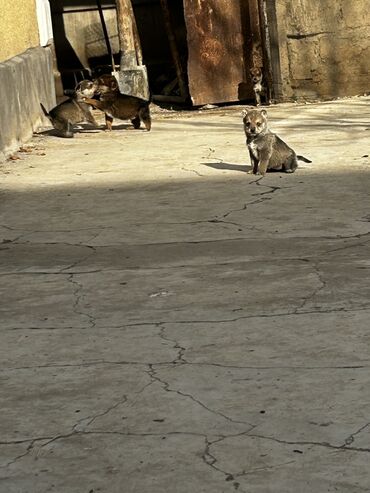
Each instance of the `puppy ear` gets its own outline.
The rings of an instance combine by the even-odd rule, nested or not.
[[[112,78],[111,85],[111,89],[114,90],[118,89],[119,85],[117,80],[114,78],[113,80]]]
[[[266,119],[267,117],[267,111],[263,109],[264,110],[261,110],[260,114],[261,112],[261,116],[262,114]]]
[[[241,116],[242,115],[244,117],[248,115],[248,111],[246,109],[242,110]]]

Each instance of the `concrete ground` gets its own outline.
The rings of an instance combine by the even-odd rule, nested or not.
[[[246,174],[248,160],[239,107],[187,113],[155,112],[152,132],[130,130],[118,120],[113,133],[85,129],[69,141],[45,134],[35,137],[14,160],[1,165],[1,223],[0,466],[0,493],[319,493],[330,492],[353,493],[370,492],[370,98],[356,98],[320,104],[275,106],[268,110],[272,128],[300,153],[314,160],[293,174],[271,173],[264,178]]]

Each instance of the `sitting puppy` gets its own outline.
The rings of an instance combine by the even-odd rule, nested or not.
[[[258,67],[252,67],[250,70],[250,74],[253,84],[253,90],[255,95],[256,105],[259,106],[261,105],[261,95],[263,95],[266,101],[266,103],[269,103],[269,99],[268,97],[266,88],[263,83],[263,77],[262,70]]]
[[[249,151],[251,163],[253,168],[250,172],[264,176],[268,169],[280,170],[291,173],[295,171],[298,166],[298,159],[311,164],[311,161],[306,158],[298,155],[280,138],[269,130],[267,124],[267,112],[264,110],[245,110],[243,113],[243,119],[244,129],[246,136],[246,143]]]
[[[98,125],[92,114],[91,107],[81,99],[83,96],[90,95],[90,97],[94,95],[94,91],[93,82],[86,80],[84,80],[77,85],[74,96],[63,102],[58,105],[49,112],[45,108],[42,104],[40,104],[44,114],[51,122],[54,128],[59,131],[59,132],[62,137],[71,138],[74,136],[73,131],[73,125],[86,121],[96,126]]]
[[[134,96],[125,95],[120,93],[118,83],[115,77],[111,75],[103,75],[94,81],[95,95],[99,95],[99,100],[95,99],[91,99],[91,96],[84,98],[85,102],[102,111],[105,113],[106,126],[107,130],[112,130],[113,117],[125,120],[130,119],[135,129],[139,129],[142,121],[149,132],[151,129],[151,119],[149,107],[150,102]]]

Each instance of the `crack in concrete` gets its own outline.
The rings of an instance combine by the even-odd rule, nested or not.
[[[182,346],[180,346],[179,342],[166,336],[165,332],[166,328],[162,325],[158,334],[161,339],[167,342],[169,342],[173,344],[173,349],[177,350],[177,357],[171,362],[174,364],[182,364],[187,363],[187,362],[184,357],[185,351],[186,353],[186,348]]]
[[[242,473],[232,473],[221,468],[218,464],[218,460],[214,452],[211,452],[211,448],[225,440],[232,438],[237,438],[243,436],[248,436],[251,430],[256,427],[251,424],[252,428],[243,432],[229,435],[221,436],[215,440],[211,441],[205,435],[205,448],[204,452],[202,456],[203,462],[212,468],[216,471],[224,475],[227,482],[232,481],[234,489],[242,493],[247,493],[242,489],[240,488],[240,484],[234,479],[244,475],[245,474],[244,470]]]
[[[0,469],[4,469],[25,457],[31,453],[34,447],[34,446],[37,442],[44,441],[49,439],[49,437],[41,437],[37,438],[27,439],[21,440],[17,440],[4,442],[0,442],[0,445],[14,445],[18,444],[29,443],[24,453],[18,455],[13,459],[12,459],[8,462],[6,464],[0,465]]]
[[[255,195],[259,195],[272,194],[276,192],[276,191],[284,188],[286,189],[295,188],[293,187],[282,187],[270,185],[267,185],[266,182],[263,182],[263,177],[260,177],[253,181],[249,182],[249,185],[253,185],[254,183],[257,187],[258,186],[267,188],[271,190],[269,190],[265,192],[260,192],[257,194],[253,194]]]
[[[82,284],[78,282],[74,279],[74,274],[70,274],[68,277],[68,281],[74,286],[74,290],[73,295],[74,293],[75,301],[73,306],[73,310],[75,314],[81,315],[87,318],[90,325],[90,328],[94,328],[96,325],[96,321],[94,317],[87,312],[78,309],[80,303],[83,296],[81,292],[83,288]]]
[[[256,434],[251,434],[249,432],[247,436],[261,439],[273,441],[280,444],[287,445],[300,445],[315,446],[337,450],[344,450],[358,452],[363,452],[370,453],[370,448],[350,447],[345,443],[342,445],[333,445],[328,442],[324,442],[300,441],[294,441],[284,440],[273,437],[260,435]]]
[[[240,228],[239,231],[242,231],[242,225],[234,222],[221,220],[216,217],[217,218],[201,220],[193,221],[175,222],[157,223],[155,224],[170,225],[185,225],[206,224],[211,223],[218,224],[224,224],[228,225],[229,224],[237,227]],[[186,243],[188,242],[183,242]]]
[[[180,169],[190,172],[192,172],[201,177],[204,177],[204,175],[203,175],[197,171],[192,169],[188,169],[188,168],[183,167]]]
[[[174,393],[186,398],[190,399],[197,404],[207,411],[222,418],[231,423],[236,424],[246,425],[250,427],[255,427],[248,422],[235,420],[224,414],[219,411],[212,409],[196,398],[190,394],[188,394],[177,389],[171,389],[169,383],[163,380],[158,376],[156,371],[154,367],[157,365],[150,364],[148,365],[149,369],[147,372],[150,377],[154,380],[161,384],[162,388],[167,392]]]
[[[127,401],[127,396],[123,394],[123,397],[118,401],[114,404],[103,411],[95,414],[91,416],[89,416],[82,418],[73,426],[72,431],[76,432],[80,432],[85,431],[87,427],[88,427],[95,421],[99,418],[105,416],[111,412],[113,410],[126,403]],[[84,426],[83,427],[82,429],[77,428],[80,426]]]
[[[274,465],[258,468],[248,471],[233,473],[224,470],[216,464],[218,461],[215,453],[211,452],[211,448],[217,444],[227,439],[243,436],[272,441],[282,445],[316,446],[335,450],[339,450],[370,453],[370,448],[352,447],[347,446],[354,441],[347,439],[343,445],[337,446],[331,444],[327,442],[295,441],[284,440],[273,437],[250,433],[256,426],[248,424],[249,429],[237,434],[223,435],[215,435],[216,440],[210,440],[207,434],[181,431],[177,431],[161,433],[145,433],[112,431],[102,430],[78,430],[77,427],[81,420],[74,427],[70,433],[62,434],[51,437],[40,437],[28,439],[0,442],[0,445],[12,445],[16,444],[29,443],[25,452],[16,456],[7,463],[0,466],[2,468],[6,468],[30,454],[33,450],[36,443],[41,442],[40,449],[44,448],[57,441],[70,438],[79,435],[111,435],[139,437],[152,437],[175,436],[177,435],[202,437],[205,441],[205,447],[202,456],[202,461],[208,466],[217,472],[225,475],[225,481],[232,481],[236,478],[252,474],[259,471],[273,469],[296,462],[290,461]],[[89,426],[95,419],[108,413],[119,406],[127,402],[125,395],[121,400],[103,412],[84,419],[92,419],[86,426]],[[183,396],[190,397],[203,407],[211,412],[224,417],[228,420],[231,419],[219,413],[209,409],[201,403],[190,396],[174,390],[169,389],[166,391],[175,392]],[[370,425],[370,423],[367,423],[349,437],[352,438]],[[154,380],[166,385],[169,385],[157,377],[150,375]],[[240,483],[234,482],[233,484],[234,488],[239,490]],[[141,391],[142,391],[153,382],[149,382]],[[151,368],[148,373],[153,373]]]
[[[90,238],[90,241],[94,240],[101,234],[102,230],[111,228],[102,226],[87,228],[72,229],[62,230],[30,230],[18,228],[14,228],[4,225],[0,225],[0,228],[16,233],[19,231],[22,231],[22,233],[12,240],[8,240],[5,244],[14,245],[24,245],[30,243],[27,241],[20,241],[33,234],[44,234],[67,233],[67,234],[86,231],[95,231],[98,229],[100,230]],[[78,243],[58,242],[46,242],[40,243],[36,242],[32,242],[31,245],[58,245],[63,244],[69,246],[92,248],[94,248],[87,244]]]
[[[295,187],[282,187],[264,184],[261,183],[261,180],[263,180],[263,176],[247,184],[251,185],[255,184],[257,186],[268,188],[268,191],[258,192],[251,195],[260,197],[250,202],[246,202],[242,207],[238,209],[234,209],[222,215],[223,219],[235,212],[247,211],[248,207],[271,199],[271,197],[265,197],[265,195],[269,195],[274,193],[279,190],[284,189],[289,189]]]
[[[67,276],[72,274],[75,275],[93,274],[103,272],[102,269],[93,270],[89,271],[82,271],[62,272],[65,270],[71,268],[68,266],[61,270],[55,271],[24,271],[8,272],[4,272],[0,273],[0,276],[4,277],[9,276],[33,276],[31,275],[39,276],[44,275],[48,276],[53,275],[57,276],[60,275],[65,275]],[[82,259],[78,261],[77,260],[76,264],[80,263],[86,259]],[[107,272],[109,271],[104,271]]]
[[[148,325],[179,324],[205,324],[209,323],[214,324],[220,323],[235,322],[242,320],[264,318],[286,317],[307,315],[314,314],[325,314],[342,312],[345,313],[350,313],[370,310],[370,304],[368,305],[361,306],[354,308],[347,308],[343,307],[328,309],[318,309],[295,312],[295,309],[291,311],[271,313],[263,313],[252,315],[246,315],[234,318],[216,319],[195,320],[191,319],[187,320],[164,320],[153,322],[138,322],[115,326],[106,327],[104,326],[98,327],[102,329],[111,328],[122,328]]]
[[[65,434],[61,434],[51,437],[42,437],[29,439],[9,441],[7,442],[0,442],[0,445],[12,445],[16,444],[29,443],[28,447],[24,453],[20,454],[6,464],[0,467],[5,468],[26,456],[32,451],[36,442],[44,442],[40,448],[43,448],[60,439],[70,438],[75,435],[82,434],[102,433],[103,432],[86,431],[87,427],[91,425],[95,420],[110,413],[111,411],[128,402],[128,398],[125,394],[120,400],[103,411],[87,417],[81,418],[72,428],[72,432]],[[137,395],[143,392],[148,386],[152,385],[153,381],[149,381],[142,389],[135,393]],[[78,426],[82,425],[84,422],[84,427],[78,430]]]
[[[267,314],[262,313],[253,315],[245,315],[240,317],[208,320],[209,319],[201,320],[177,320],[145,321],[116,325],[111,325],[107,326],[99,325],[97,328],[101,330],[114,329],[123,329],[133,327],[156,326],[168,324],[176,325],[177,324],[220,324],[232,322],[236,322],[243,320],[265,318],[288,317],[294,317],[315,314],[348,313],[355,313],[370,310],[370,304],[351,308],[342,307],[329,309],[318,309],[295,312],[295,310],[284,312],[279,312]],[[11,331],[32,330],[86,330],[91,327],[73,327],[69,326],[65,327],[41,327],[31,326],[29,327],[15,327],[3,329]],[[95,320],[95,327],[97,322]]]
[[[225,221],[216,217],[216,218],[207,221],[208,223],[223,224],[228,224],[236,226],[241,229],[238,230],[241,231],[242,231],[243,226],[241,224],[230,221]]]
[[[37,331],[41,331],[45,330],[49,331],[66,330],[87,330],[91,328],[89,327],[78,327],[74,326],[56,327],[55,326],[51,327],[37,326],[29,326],[27,327],[18,327],[6,328],[3,330],[10,331],[20,331],[24,330]],[[106,327],[102,327],[103,330]]]
[[[247,210],[248,205],[251,205],[247,203],[245,203],[241,208],[237,209],[233,209],[226,213],[221,216],[224,218],[225,218],[229,216],[230,215],[235,212],[239,212]]]
[[[326,282],[323,278],[323,276],[320,270],[317,261],[317,263],[313,264],[313,268],[317,277],[319,282],[319,286],[307,297],[305,297],[300,305],[296,308],[294,313],[301,313],[301,310],[303,310],[307,304],[319,294],[326,286]]]
[[[370,242],[370,240],[367,240],[367,241],[360,243],[353,244],[349,245],[344,245],[344,246],[333,249],[328,250],[323,253],[322,255],[327,255],[332,253],[349,249],[354,248],[365,246]],[[369,234],[370,233],[367,233],[363,235],[365,236]]]
[[[250,475],[256,473],[256,472],[273,470],[286,465],[293,464],[297,462],[297,460],[291,460],[282,463],[276,464],[270,466],[266,465],[262,467],[256,468],[248,471],[244,470],[240,473],[237,473],[233,475],[236,477],[242,477]]]
[[[59,271],[59,274],[64,273],[64,271],[73,269],[85,261],[86,261],[95,254],[96,254],[96,250],[95,247],[86,245],[84,245],[84,247],[90,249],[90,252],[85,256],[71,264],[70,265],[63,268]],[[96,273],[100,271],[98,271],[93,272]]]
[[[218,439],[212,442],[210,441],[209,440],[207,436],[205,436],[205,449],[202,456],[202,459],[205,464],[210,467],[217,472],[223,474],[225,477],[225,481],[229,481],[233,479],[233,476],[228,472],[220,468],[217,464],[217,458],[211,453],[210,449],[213,444],[218,442],[225,438]]]
[[[115,365],[126,366],[131,365],[144,366],[148,366],[148,362],[128,361],[121,361],[99,360],[94,360],[92,361],[76,363],[52,363],[43,365],[39,365],[18,367],[10,367],[0,368],[0,372],[13,371],[25,370],[32,369],[55,368],[80,368],[93,366],[106,365]],[[170,361],[166,362],[152,363],[160,365],[165,364],[167,365],[173,363]]]
[[[26,451],[21,454],[20,454],[13,459],[6,463],[7,464],[0,465],[0,468],[6,468],[18,461],[22,459],[22,458],[26,456],[32,451],[35,442],[34,440],[30,442],[30,443],[26,449]]]
[[[358,429],[358,430],[347,437],[344,442],[345,445],[348,446],[354,442],[355,440],[355,436],[356,436],[362,432],[364,430],[370,426],[370,422],[368,423],[367,423]]]
[[[283,370],[305,370],[309,371],[322,370],[358,370],[370,368],[370,365],[353,365],[331,366],[283,366],[246,366],[207,362],[193,362],[177,358],[175,360],[159,362],[124,361],[106,360],[97,360],[72,364],[67,363],[38,365],[18,367],[8,367],[0,368],[0,372],[4,372],[30,370],[48,368],[80,368],[103,365],[130,366],[140,366],[147,367],[151,365],[160,367],[163,366],[179,365],[180,362],[183,365],[205,367],[211,367],[240,370],[255,370],[260,371]],[[243,378],[232,379],[232,382],[243,381],[248,380]],[[179,348],[181,353],[183,348]]]
[[[138,244],[130,244],[130,247],[143,247],[184,245],[189,244],[191,245],[196,244],[210,244],[222,242],[226,242],[230,243],[240,241],[244,239],[248,241],[251,240],[257,240],[262,241],[262,239],[258,237],[250,237],[246,238],[237,237],[233,238],[210,239],[201,241],[180,241]],[[92,246],[92,245],[81,243],[55,242],[29,243],[27,244],[43,246],[44,245],[53,245],[60,246],[64,245],[74,247],[79,247],[94,248],[95,250],[109,248],[128,244],[126,242]],[[370,231],[368,232],[344,236],[340,235],[330,236],[321,236],[316,238],[321,240],[336,241],[355,239],[359,239],[370,235]],[[186,222],[177,222],[161,223],[170,225],[179,224],[192,224],[214,222],[214,218],[210,220],[206,220]],[[239,209],[232,210],[222,216],[222,217],[226,217],[234,212],[246,210],[247,203],[246,205]],[[326,251],[316,255],[321,257],[326,254],[337,250],[335,249]],[[312,237],[299,236],[299,240],[307,239],[312,240]],[[265,233],[267,232],[254,226],[249,227]],[[23,245],[25,243],[15,243],[13,241],[8,244]],[[227,224],[231,224],[241,226],[237,223],[227,222]],[[289,187],[279,187],[279,189],[287,188]],[[262,194],[271,193],[273,192],[265,192]],[[292,240],[298,237],[291,237]],[[366,243],[358,245],[361,246],[365,245]],[[309,258],[316,258],[314,255]],[[267,185],[259,185],[263,187]],[[246,228],[250,226],[242,226]]]
[[[44,365],[24,366],[0,368],[0,372],[12,371],[21,370],[32,370],[46,368],[87,368],[91,366],[108,365],[118,365],[122,366],[131,365],[144,366],[148,366],[148,364],[163,365],[170,365],[173,361],[168,361],[151,363],[138,361],[118,361],[104,360],[100,359],[98,360],[86,361],[82,363],[48,363]]]
[[[6,272],[1,272],[0,276],[20,276],[24,275],[28,276],[49,275],[68,275],[73,274],[77,275],[94,274],[104,272],[115,272],[117,269],[101,269],[74,271],[70,270],[91,257],[94,253],[91,253],[71,264],[59,270],[40,271],[38,270],[33,271],[21,270]],[[325,251],[315,255],[310,255],[303,257],[277,257],[273,259],[264,259],[265,263],[303,262],[319,261],[324,257],[334,252],[366,246],[370,239],[365,242],[348,245]],[[150,270],[164,270],[183,269],[204,266],[204,263],[188,263],[190,264],[166,265],[156,267],[150,266]],[[255,260],[244,258],[238,258],[234,259],[223,262],[213,262],[208,265],[216,265],[220,266],[238,263],[242,264],[255,262]],[[216,219],[200,221],[196,223],[223,223],[254,230],[263,231],[253,226],[245,226],[229,221],[224,221]],[[91,249],[96,253],[97,249],[109,248],[109,246],[102,246],[96,247],[85,245],[78,245]],[[141,269],[140,265],[132,266],[123,267],[125,271],[133,271]],[[190,223],[175,223],[178,224],[192,224]],[[235,240],[243,240],[244,238],[233,239]],[[69,270],[68,273],[63,271]]]
[[[41,233],[68,233],[72,232],[89,231],[93,230],[95,231],[98,229],[108,229],[111,227],[103,226],[97,226],[86,228],[80,228],[76,229],[70,228],[71,229],[49,230],[51,229],[43,230],[38,230],[19,228],[13,228],[9,226],[0,224],[0,227],[13,232],[22,231],[28,233],[26,234]]]

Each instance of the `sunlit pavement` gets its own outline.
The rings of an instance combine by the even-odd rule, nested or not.
[[[268,108],[270,127],[298,152],[314,161],[299,168],[294,174],[270,173],[264,178],[247,174],[249,163],[241,121],[241,107],[179,113],[154,112],[152,132],[131,130],[127,124],[115,120],[113,133],[87,128],[78,131],[74,139],[61,139],[46,132],[35,137],[16,158],[0,166],[1,184],[0,257],[1,261],[0,418],[0,491],[6,493],[314,493],[331,492],[350,493],[369,492],[370,403],[370,98],[356,98],[320,104],[284,105]]]

